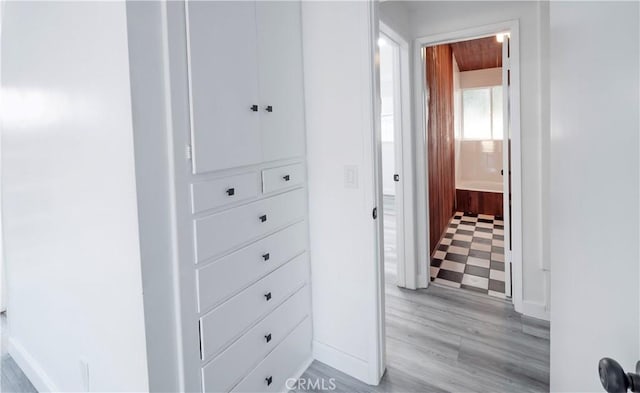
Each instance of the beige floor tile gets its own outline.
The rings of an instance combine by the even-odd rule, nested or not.
[[[491,260],[502,262],[504,262],[504,254],[500,253],[492,253],[491,256]]]
[[[485,259],[482,259],[474,257],[468,257],[467,262],[467,264],[475,266],[477,266],[485,268],[490,268],[490,261]]]
[[[454,234],[453,239],[458,240],[470,242],[472,241],[472,236],[459,234]]]
[[[463,284],[483,289],[488,289],[488,279],[483,277],[481,277],[465,274],[463,278],[462,283]]]
[[[441,270],[442,269],[463,273],[465,269],[465,264],[447,260],[443,260],[440,266]]]
[[[502,271],[494,270],[490,270],[490,279],[502,281],[505,281],[505,273]]]
[[[471,245],[471,249],[490,252],[491,250],[491,246],[487,244],[477,243],[472,243]]]
[[[463,255],[468,255],[469,251],[469,249],[456,246],[449,246],[447,252],[452,253]]]

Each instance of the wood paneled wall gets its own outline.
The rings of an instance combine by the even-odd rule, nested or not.
[[[440,45],[426,48],[426,79],[428,87],[428,116],[427,139],[430,231],[430,247],[433,252],[445,230],[451,217],[455,211],[455,179],[454,126],[453,75],[452,52],[450,45]]]
[[[498,192],[475,191],[471,190],[458,189],[456,192],[456,210],[462,212],[469,213],[493,215],[502,219],[503,215],[503,194]]]

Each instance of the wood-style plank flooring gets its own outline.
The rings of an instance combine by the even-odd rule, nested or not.
[[[324,379],[327,387],[329,378],[335,378],[337,392],[549,392],[549,326],[547,322],[525,317],[515,312],[512,305],[507,301],[472,292],[440,287],[432,285],[427,289],[415,291],[402,289],[395,286],[395,262],[392,258],[391,263],[385,266],[386,296],[387,370],[379,386],[370,386],[317,361],[311,365],[302,378],[314,380],[318,378]],[[391,203],[388,199],[385,203],[385,234],[388,240],[395,229],[391,226],[396,220],[386,220],[388,215],[392,215]],[[394,250],[392,245],[384,245],[387,254]]]

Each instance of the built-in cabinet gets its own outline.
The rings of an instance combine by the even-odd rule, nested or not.
[[[193,367],[198,367],[198,387],[208,392],[251,391],[284,391],[286,379],[297,376],[311,358],[311,336],[304,111],[300,3],[295,1],[281,2],[207,2],[191,1],[184,5],[186,76],[188,84],[189,131],[185,137],[187,166],[184,184],[189,204],[177,210],[185,213],[179,218],[190,233],[181,238],[179,246],[189,251],[180,254],[182,305],[186,311],[181,314],[183,329],[198,335],[196,340],[185,340],[185,378],[194,378]]]
[[[189,47],[188,52],[190,75],[193,169],[195,174],[294,157],[302,157],[304,152],[304,112],[301,43],[300,4],[294,1],[280,2],[195,2],[188,2],[187,19]]]

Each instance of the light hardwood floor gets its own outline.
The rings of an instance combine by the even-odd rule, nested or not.
[[[312,364],[302,378],[314,380],[318,378],[325,379],[325,387],[329,378],[335,378],[336,391],[343,392],[544,392],[549,390],[549,326],[547,322],[525,317],[515,312],[512,305],[507,301],[468,291],[431,286],[427,289],[415,291],[402,289],[395,286],[395,262],[385,266],[386,296],[387,370],[379,386],[369,386],[317,361]],[[389,220],[385,229],[385,236],[394,232],[389,226],[396,220]],[[386,209],[384,217],[393,213],[391,209]],[[393,247],[386,244],[388,254]],[[391,203],[386,199],[385,208]]]

